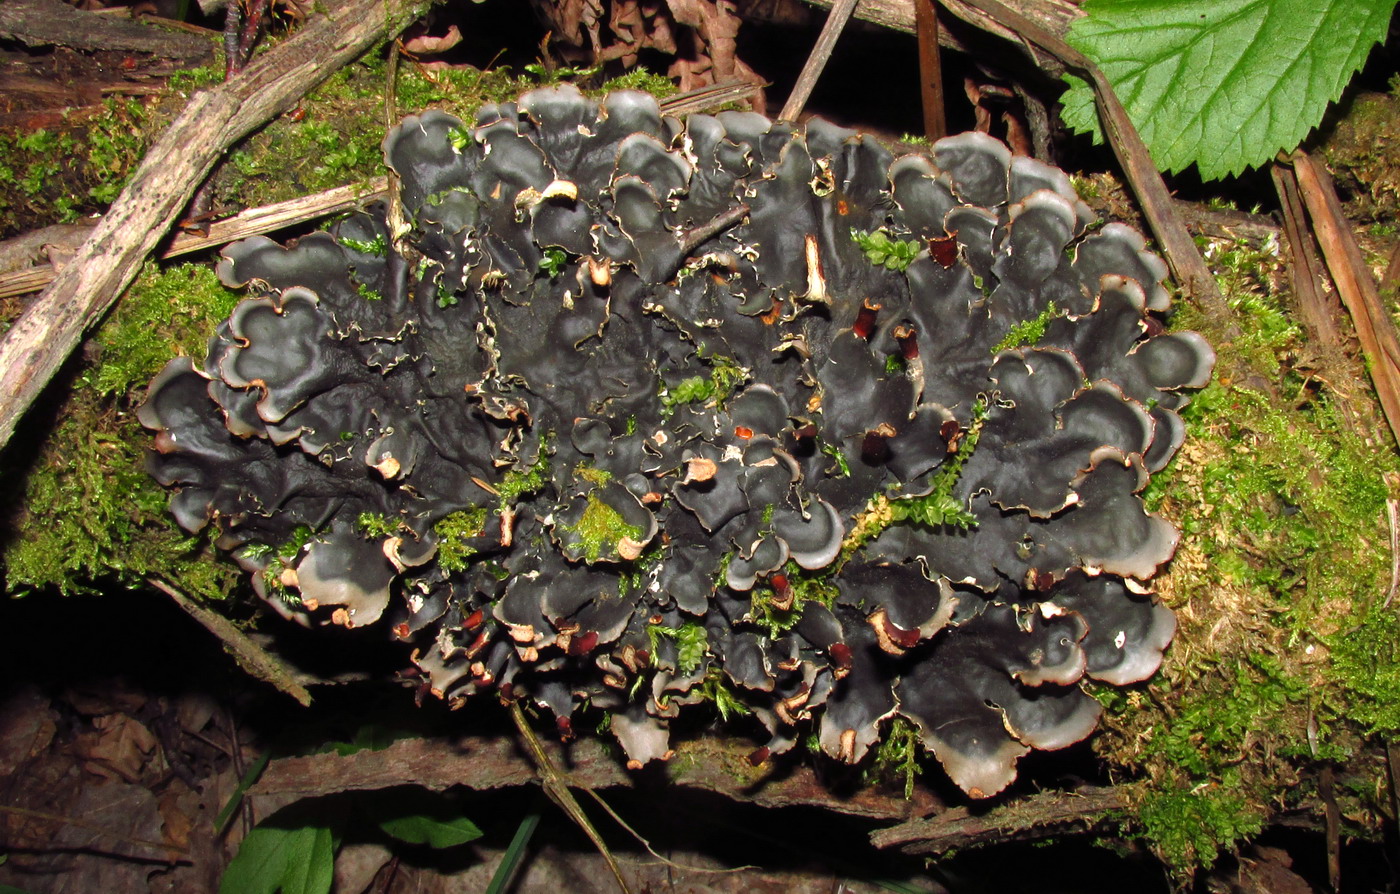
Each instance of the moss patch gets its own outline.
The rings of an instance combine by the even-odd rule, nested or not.
[[[1390,555],[1386,525],[1387,476],[1399,466],[1357,368],[1335,362],[1322,377],[1281,290],[1282,268],[1275,244],[1207,244],[1205,249],[1243,335],[1231,341],[1219,324],[1184,305],[1173,323],[1205,333],[1221,355],[1214,380],[1182,414],[1189,430],[1186,444],[1169,469],[1151,479],[1146,502],[1183,529],[1181,546],[1157,589],[1177,614],[1180,629],[1157,678],[1128,692],[1095,691],[1107,712],[1095,748],[1112,763],[1138,776],[1136,825],[1163,858],[1183,872],[1213,860],[1262,828],[1271,818],[1316,796],[1314,781],[1320,761],[1336,761],[1358,776],[1370,770],[1368,733],[1394,730],[1400,716],[1387,702],[1400,696],[1400,626],[1375,611],[1390,580]],[[1373,808],[1353,785],[1342,804],[1344,816],[1360,818]]]
[[[168,497],[143,470],[143,457],[150,435],[134,420],[139,391],[175,353],[202,354],[204,342],[215,323],[229,313],[238,297],[224,289],[207,268],[183,264],[164,271],[149,265],[95,336],[98,349],[78,373],[73,391],[57,414],[59,420],[26,471],[8,475],[4,483],[12,498],[3,548],[5,591],[14,595],[41,588],[54,588],[66,594],[93,590],[99,584],[134,585],[154,576],[204,598],[221,598],[233,587],[237,572],[232,566],[207,560],[211,551],[202,536],[189,536],[175,525],[166,507]]]

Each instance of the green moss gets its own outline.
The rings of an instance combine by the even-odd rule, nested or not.
[[[589,465],[581,463],[574,468],[574,474],[577,479],[596,485],[604,484],[613,479],[612,474],[606,470]]]
[[[1168,469],[1154,475],[1143,499],[1181,528],[1182,539],[1169,573],[1157,584],[1176,613],[1180,629],[1159,676],[1142,688],[1110,693],[1094,687],[1107,715],[1094,746],[1106,760],[1142,780],[1138,825],[1154,848],[1180,871],[1207,864],[1259,830],[1271,817],[1313,795],[1317,760],[1357,767],[1364,765],[1365,735],[1400,731],[1400,625],[1379,608],[1390,578],[1385,476],[1399,465],[1362,386],[1345,369],[1327,368],[1321,386],[1295,367],[1296,358],[1315,355],[1276,285],[1283,280],[1275,244],[1207,243],[1207,255],[1235,316],[1230,322],[1206,317],[1189,305],[1179,305],[1176,326],[1201,330],[1220,354],[1215,380],[1181,413],[1188,427],[1187,443]],[[1231,321],[1242,335],[1223,331]]]
[[[922,736],[917,726],[906,718],[896,715],[887,725],[873,752],[873,758],[864,773],[865,780],[869,783],[886,782],[902,785],[905,800],[912,800],[916,781],[921,772],[918,760],[922,747]]]
[[[1035,317],[1013,325],[1006,334],[990,351],[993,355],[1015,347],[1036,345],[1044,335],[1049,322],[1060,314],[1053,300]]]
[[[156,128],[151,101],[110,97],[88,115],[74,117],[55,128],[22,133],[0,133],[0,235],[50,224],[76,221],[82,214],[100,212],[117,196],[141,158]]]
[[[1329,638],[1332,674],[1342,688],[1346,701],[1346,713],[1368,734],[1378,734],[1391,738],[1400,732],[1400,619],[1393,605],[1375,604],[1359,618],[1358,624]]]
[[[881,229],[869,232],[865,232],[851,229],[851,237],[865,254],[870,263],[899,273],[907,269],[923,250],[923,246],[916,240],[901,240],[892,238],[886,230]]]
[[[701,701],[713,702],[722,720],[727,721],[732,716],[746,716],[752,712],[732,690],[732,685],[722,671],[716,668],[707,673],[700,686]]]
[[[701,359],[710,367],[709,375],[690,377],[669,388],[664,386],[660,395],[664,414],[668,416],[674,412],[677,407],[690,404],[712,404],[721,409],[737,387],[747,380],[748,372],[731,358],[722,356],[712,356]]]
[[[1149,839],[1154,842],[1159,852],[1170,865],[1180,867],[1212,864],[1219,853],[1231,843],[1258,833],[1263,827],[1263,815],[1257,806],[1230,792],[1209,786],[1185,790],[1157,790],[1150,795],[1138,806],[1137,817]]]
[[[383,515],[370,512],[363,512],[356,518],[356,531],[368,539],[386,539],[396,536],[403,526],[400,520]]]
[[[750,592],[750,607],[747,618],[753,623],[765,629],[770,637],[776,638],[794,628],[799,623],[807,602],[817,602],[830,608],[839,594],[837,587],[831,580],[832,575],[827,568],[817,572],[809,572],[790,560],[783,569],[783,574],[791,591],[792,601],[788,608],[781,608],[773,602],[776,596],[771,583],[766,581],[756,584]]]
[[[642,534],[641,528],[626,522],[618,511],[591,492],[587,495],[585,508],[578,522],[571,526],[561,524],[561,529],[576,535],[579,539],[583,556],[590,562],[595,562],[604,554],[615,555],[620,541],[625,538],[637,542]]]
[[[548,448],[548,438],[547,434],[541,441],[536,459],[528,468],[522,470],[514,469],[507,473],[502,482],[498,487],[499,507],[503,511],[511,507],[524,495],[535,493],[542,489],[549,479],[550,462]]]
[[[12,496],[3,556],[6,590],[12,594],[50,587],[65,593],[87,592],[110,584],[137,585],[150,576],[164,579],[197,596],[220,599],[234,587],[235,568],[210,561],[205,537],[188,535],[175,525],[166,508],[167,494],[143,471],[144,453],[151,436],[135,422],[133,390],[138,392],[177,352],[201,356],[209,330],[232,309],[237,297],[223,288],[209,269],[185,264],[164,270],[148,264],[93,338],[98,347],[79,371],[54,427],[26,471],[14,471],[4,481]]]
[[[678,670],[685,675],[691,674],[701,666],[708,650],[707,634],[704,626],[695,621],[687,621],[678,628],[673,628],[658,624],[651,624],[646,628],[654,663],[660,638],[664,637],[676,640],[678,653]]]
[[[241,296],[223,287],[211,268],[194,264],[179,264],[164,269],[149,262],[118,304],[110,319],[101,328],[94,339],[100,350],[99,359],[80,376],[79,383],[105,396],[121,395],[153,378],[172,356],[179,354],[200,358],[205,352],[208,335],[216,323],[230,313]]]
[[[379,257],[386,257],[388,249],[388,241],[384,234],[378,233],[373,240],[358,240],[343,236],[337,238],[340,244],[354,251]]]
[[[642,67],[636,67],[617,77],[605,81],[597,91],[599,95],[624,90],[640,90],[661,98],[672,96],[678,92],[678,88],[670,78],[652,72]]]
[[[438,540],[437,561],[442,570],[453,572],[464,570],[477,551],[468,542],[483,533],[489,512],[483,507],[477,507],[471,510],[452,512],[435,524],[433,530]]]

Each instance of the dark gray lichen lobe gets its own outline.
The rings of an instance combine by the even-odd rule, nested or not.
[[[225,282],[254,290],[215,335],[202,368],[178,358],[153,383],[139,418],[158,433],[151,466],[186,529],[210,525],[275,609],[307,624],[380,625],[408,644],[427,689],[453,703],[492,689],[549,707],[564,731],[584,703],[605,709],[631,761],[666,756],[668,720],[720,680],[770,732],[762,753],[783,752],[811,730],[831,757],[860,761],[896,713],[913,720],[956,784],[977,797],[1004,789],[1023,753],[1079,742],[1097,724],[1098,705],[1077,687],[1085,676],[1123,685],[1153,674],[1176,624],[1144,584],[1173,553],[1177,531],[1145,510],[1138,492],[1182,444],[1181,390],[1204,385],[1214,357],[1195,333],[1161,334],[1164,267],[1130,228],[1097,224],[1061,173],[975,133],[940,141],[928,157],[894,157],[881,145],[817,119],[800,129],[745,112],[670,119],[644,94],[615,93],[600,105],[562,87],[482,108],[474,125],[434,111],[407,119],[384,140],[387,160],[400,177],[409,231],[393,235],[377,208],[285,247],[259,237],[229,247],[219,271]],[[873,263],[852,232],[923,246],[904,269]],[[1006,347],[1034,328],[1035,344]]]

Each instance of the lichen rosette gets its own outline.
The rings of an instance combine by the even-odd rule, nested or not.
[[[1140,491],[1181,446],[1183,391],[1204,385],[1215,358],[1194,332],[1163,333],[1164,266],[1131,228],[1097,222],[1062,173],[976,133],[940,140],[930,156],[905,155],[818,119],[799,128],[738,111],[674,120],[642,93],[616,93],[597,104],[562,86],[482,108],[473,124],[433,110],[404,120],[383,142],[400,184],[406,227],[394,234],[377,206],[285,247],[259,237],[229,247],[218,270],[225,283],[252,290],[214,336],[202,366],[178,358],[153,382],[139,418],[158,433],[150,466],[184,528],[211,526],[272,607],[303,624],[377,625],[404,642],[424,688],[456,705],[485,691],[548,708],[566,733],[585,704],[605,712],[631,763],[667,756],[670,721],[686,706],[717,698],[748,710],[768,731],[758,757],[786,751],[811,733],[830,757],[860,762],[896,714],[912,721],[955,783],[976,797],[1003,790],[1028,750],[1061,748],[1088,736],[1099,714],[1080,682],[1133,683],[1153,674],[1176,626],[1147,583],[1174,552],[1178,532],[1144,508]]]

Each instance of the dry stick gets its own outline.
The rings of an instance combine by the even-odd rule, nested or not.
[[[152,577],[147,583],[168,596],[184,611],[222,642],[225,648],[235,659],[241,668],[256,678],[268,683],[293,698],[305,707],[311,704],[312,698],[306,688],[296,681],[284,665],[251,640],[230,621],[218,613],[200,604],[164,581]]]
[[[947,133],[940,51],[938,42],[939,30],[934,0],[914,0],[915,8],[923,118],[925,136],[932,142],[944,137]]]
[[[630,894],[630,890],[613,855],[574,797],[565,778],[554,765],[525,717],[518,701],[512,701],[509,706],[510,714],[536,766],[542,787],[551,800],[581,828],[603,857],[613,874],[623,894]]]
[[[1389,498],[1386,502],[1392,569],[1390,583],[1382,607],[1388,609],[1400,587],[1400,500]],[[1392,483],[1387,479],[1387,485]]]
[[[387,181],[385,177],[376,177],[364,183],[338,187],[311,195],[246,210],[234,216],[211,223],[205,236],[182,232],[175,236],[166,249],[158,253],[158,258],[167,259],[202,251],[254,235],[263,234],[330,215],[354,209],[386,195]],[[55,279],[57,274],[52,266],[46,265],[0,276],[0,298],[11,297],[41,290]]]
[[[24,313],[0,343],[0,448],[7,444],[20,418],[77,346],[131,280],[214,164],[229,147],[265,122],[292,107],[307,92],[387,35],[397,32],[428,5],[422,0],[348,0],[330,13],[305,25],[293,37],[262,55],[235,78],[193,96],[186,107],[149,150],[141,166],[90,237],[43,295]]]
[[[1326,857],[1329,885],[1332,892],[1339,892],[1341,888],[1340,843],[1340,811],[1337,803],[1335,789],[1335,773],[1331,764],[1325,764],[1321,769],[1319,777],[1319,794],[1324,804],[1325,820]]]
[[[584,788],[585,793],[592,797],[605,812],[662,864],[671,868],[687,872],[723,874],[759,869],[758,866],[748,864],[736,867],[720,868],[693,866],[678,863],[663,856],[655,850],[650,841],[640,834],[617,813],[597,792],[590,788]]]
[[[1323,256],[1342,300],[1353,320],[1367,363],[1372,382],[1392,432],[1400,441],[1400,336],[1381,299],[1375,281],[1365,264],[1328,173],[1300,149],[1291,156],[1302,197],[1322,249]]]
[[[1302,316],[1315,342],[1333,349],[1342,347],[1342,339],[1332,313],[1336,301],[1328,301],[1327,296],[1319,286],[1324,280],[1326,274],[1306,225],[1306,214],[1294,172],[1283,165],[1272,164],[1271,175],[1282,207],[1286,241],[1293,263],[1288,266]]]
[[[797,120],[834,49],[837,39],[849,20],[858,0],[836,0],[812,50],[779,116],[779,120],[793,122]]]
[[[1093,88],[1103,130],[1141,206],[1148,223],[1179,286],[1207,313],[1224,322],[1227,338],[1237,337],[1239,332],[1229,308],[1189,234],[1175,212],[1171,197],[1146,147],[1108,81],[1094,63],[1059,37],[997,0],[939,0],[946,9],[977,27],[987,27],[980,17],[968,10],[976,10],[1056,57],[1068,67],[1088,79]]]

